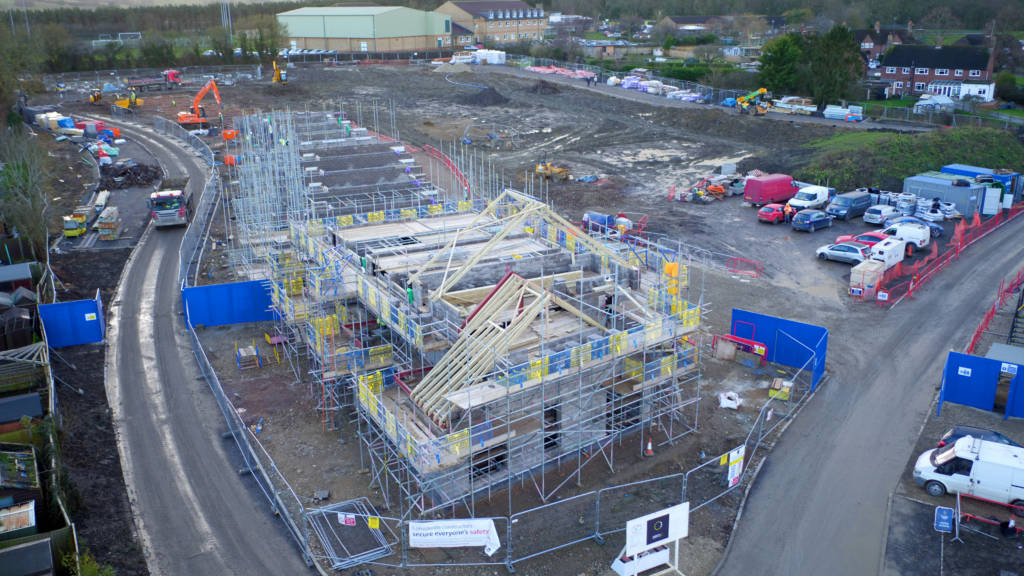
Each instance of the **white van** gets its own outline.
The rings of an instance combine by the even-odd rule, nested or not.
[[[834,189],[830,189],[822,186],[813,185],[800,188],[797,192],[787,203],[798,210],[809,209],[824,209],[834,195]]]
[[[923,487],[929,495],[937,497],[947,494],[961,493],[1017,506],[1024,506],[1024,448],[964,436],[951,445],[927,451],[920,455],[916,462],[913,473],[915,483]]]
[[[872,246],[870,259],[883,262],[886,271],[904,260],[906,249],[906,242],[897,238],[890,237]]]
[[[908,245],[912,246],[911,251],[915,248],[920,249],[929,245],[931,238],[931,232],[929,228],[920,224],[907,222],[892,225],[882,230],[882,233],[899,239],[905,241]]]

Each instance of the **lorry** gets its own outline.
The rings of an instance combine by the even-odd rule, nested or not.
[[[789,200],[788,204],[797,211],[805,209],[823,209],[835,195],[835,189],[814,185],[802,187],[798,189],[793,197]]]
[[[924,452],[916,460],[913,472],[913,480],[933,497],[959,493],[1015,506],[1024,506],[1024,448],[984,440],[967,435],[951,444]]]
[[[783,174],[769,174],[762,176],[755,176],[747,178],[744,188],[744,200],[756,206],[760,206],[771,203],[786,203],[799,191],[791,176]]]
[[[182,79],[180,71],[171,69],[162,72],[160,78],[136,78],[128,79],[126,83],[129,90],[133,90],[138,92],[147,91],[158,91],[174,89],[185,85]]]
[[[159,227],[187,225],[191,214],[191,197],[187,187],[184,191],[180,189],[172,190],[163,190],[151,193],[149,201],[149,207],[151,211],[151,217],[154,226]]]

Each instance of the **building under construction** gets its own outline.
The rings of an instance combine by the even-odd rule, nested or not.
[[[513,488],[529,485],[546,501],[594,459],[613,467],[615,450],[630,433],[630,450],[670,442],[696,428],[700,373],[696,332],[701,316],[700,280],[692,289],[689,280],[699,270],[676,247],[629,235],[628,222],[587,232],[561,217],[526,184],[511,189],[481,157],[465,150],[406,147],[376,124],[394,115],[373,107],[373,120],[365,123],[341,110],[263,115],[235,119],[240,136],[232,151],[240,159],[228,197],[235,219],[234,263],[239,274],[268,282],[296,373],[307,378],[325,427],[336,427],[350,410],[357,414],[364,461],[383,498],[410,519],[463,506],[473,514],[478,497],[508,490],[509,513],[514,512]]]

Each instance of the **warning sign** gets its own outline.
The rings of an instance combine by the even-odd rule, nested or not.
[[[742,445],[737,448],[729,452],[728,459],[728,486],[732,487],[739,483],[743,469],[743,464],[745,453],[745,445]]]

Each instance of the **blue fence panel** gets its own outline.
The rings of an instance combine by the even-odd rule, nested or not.
[[[39,304],[38,309],[39,315],[44,326],[49,347],[58,348],[82,344],[102,342],[105,336],[105,324],[100,294],[98,290],[95,299],[64,302],[60,302],[52,304]]]
[[[212,326],[273,320],[275,316],[271,309],[271,296],[268,285],[260,281],[250,281],[185,288],[182,292],[183,305],[189,320],[193,326]]]
[[[827,356],[828,330],[820,326],[802,323],[734,308],[732,312],[732,335],[764,343],[766,348],[765,357],[767,361],[801,369],[813,355],[814,361],[810,368],[812,372],[812,391],[824,374]]]
[[[1022,385],[1018,376],[1024,367],[1016,364],[951,351],[948,355],[943,372],[943,377],[938,406],[936,414],[940,414],[943,402],[951,402],[990,411],[994,409],[997,386],[1001,373],[1005,372],[1014,376],[1011,382],[1004,416],[1024,417],[1024,391],[1017,389]]]

